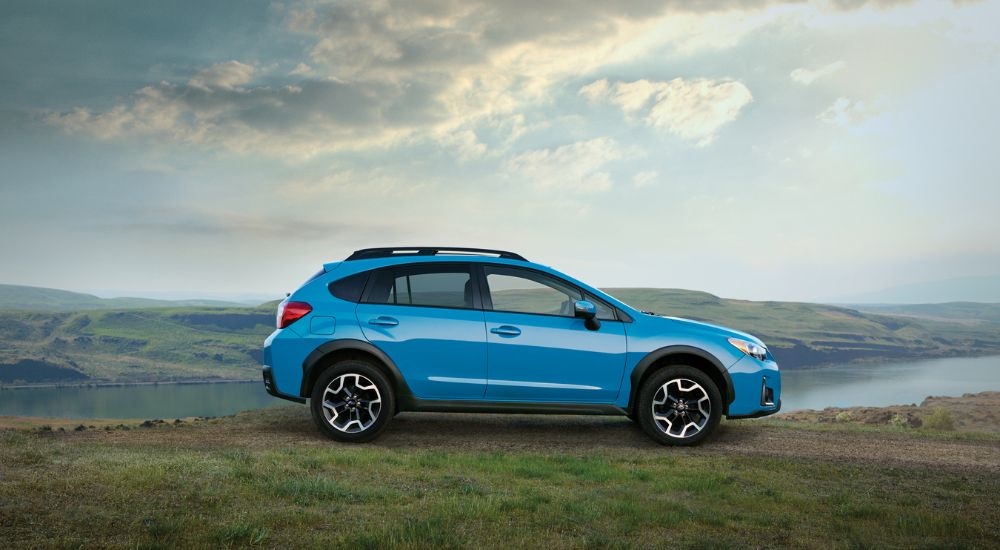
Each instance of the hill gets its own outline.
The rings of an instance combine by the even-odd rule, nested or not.
[[[905,304],[940,303],[960,301],[986,303],[1000,303],[1000,274],[965,277],[906,284],[871,292],[842,296],[833,301],[839,303],[882,303]]]
[[[754,334],[767,344],[782,367],[787,368],[866,360],[911,359],[1000,353],[1000,332],[995,324],[985,319],[918,318],[911,315],[892,315],[858,311],[851,308],[809,303],[734,300],[721,298],[704,292],[673,289],[611,288],[606,291],[635,307],[664,315],[681,317],[723,325]],[[992,304],[981,304],[987,310]]]
[[[72,312],[44,312],[0,311],[0,383],[81,381],[122,382],[166,381],[200,379],[256,379],[259,375],[262,341],[274,327],[274,307],[268,305],[255,308],[176,308],[93,310]]]
[[[1000,325],[1000,303],[954,302],[946,303],[897,305],[893,304],[863,304],[846,306],[865,312],[905,316],[936,320],[953,320],[979,322],[987,322]]]
[[[65,312],[87,310],[144,308],[179,307],[250,307],[241,303],[215,300],[163,300],[144,298],[123,297],[115,298],[102,298],[88,294],[48,288],[0,284],[0,310],[46,311],[51,312],[58,311]]]
[[[167,307],[118,309],[82,308],[77,311],[0,311],[0,384],[175,381],[201,379],[249,380],[258,378],[264,338],[273,330],[275,302],[256,307]],[[682,289],[608,289],[613,295],[641,309],[728,326],[757,335],[767,343],[783,369],[857,361],[906,359],[995,354],[1000,353],[1000,333],[987,305],[939,306],[928,311],[935,315],[921,317],[908,310],[892,315],[819,304],[780,302],[755,302],[720,298],[706,293]],[[33,296],[54,296],[60,308],[69,303],[57,290],[57,294],[37,293]]]

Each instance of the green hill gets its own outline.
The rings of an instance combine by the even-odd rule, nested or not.
[[[0,284],[0,310],[49,311],[63,311],[67,312],[85,310],[145,308],[176,307],[249,307],[242,303],[214,300],[163,300],[127,297],[115,298],[101,298],[93,295],[49,288]]]
[[[985,320],[930,318],[863,312],[850,308],[808,303],[734,300],[720,298],[704,292],[672,289],[605,289],[614,296],[635,307],[663,315],[682,317],[723,325],[754,334],[768,344],[779,363],[786,368],[864,360],[908,359],[1000,353],[1000,332],[995,324]]]
[[[97,310],[72,312],[44,312],[0,311],[0,383],[67,381],[109,381],[118,382],[169,381],[199,379],[253,379],[259,376],[263,340],[274,327],[274,308],[268,305],[255,308],[176,308]]]
[[[96,302],[83,300],[78,311],[36,311],[12,310],[0,311],[0,383],[174,381],[200,379],[250,380],[258,378],[263,341],[274,328],[275,302],[255,307],[165,307],[158,301],[158,307],[105,309],[90,306]],[[724,299],[703,292],[669,289],[608,289],[612,295],[640,309],[728,326],[757,335],[767,343],[783,368],[859,361],[928,358],[950,356],[1000,354],[1000,331],[987,314],[954,318],[959,310],[978,311],[973,304],[935,310],[933,316],[919,317],[909,310],[890,315],[828,305],[786,302],[758,302]],[[52,307],[65,308],[77,294],[39,289],[32,299],[50,295]]]

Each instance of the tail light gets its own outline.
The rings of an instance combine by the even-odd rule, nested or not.
[[[312,311],[311,305],[305,302],[285,301],[278,305],[277,318],[277,328],[284,328],[288,326]]]

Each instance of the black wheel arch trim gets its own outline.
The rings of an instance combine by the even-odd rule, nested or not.
[[[395,363],[381,350],[369,342],[355,339],[340,339],[326,342],[314,349],[304,361],[302,366],[303,371],[300,394],[303,398],[311,395],[311,384],[314,369],[323,362],[329,354],[344,351],[356,351],[374,356],[387,370],[386,374],[396,393],[397,404],[402,399],[406,399],[411,393],[404,379]]]
[[[650,367],[665,357],[672,355],[694,355],[706,361],[715,368],[724,381],[725,387],[719,389],[724,401],[724,412],[735,399],[735,393],[731,376],[720,360],[712,354],[700,348],[684,345],[673,345],[654,350],[641,359],[630,375],[631,385],[631,391],[628,407],[630,411],[634,410],[635,403],[638,393],[640,384]]]

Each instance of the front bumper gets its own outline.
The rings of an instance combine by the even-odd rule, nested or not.
[[[731,419],[744,418],[756,418],[777,413],[781,407],[781,378],[777,363],[771,360],[759,361],[748,356],[742,359],[732,366],[729,371],[734,386],[736,398],[729,406],[726,412],[726,417]]]
[[[768,416],[775,414],[780,411],[781,407],[781,403],[780,398],[775,408],[768,410],[761,410],[750,414],[737,416],[730,415],[726,418],[732,420],[739,419],[750,419],[763,417]]]

